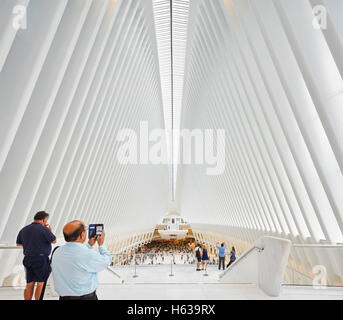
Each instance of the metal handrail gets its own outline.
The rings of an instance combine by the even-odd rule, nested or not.
[[[116,276],[120,279],[122,278],[113,270],[112,266],[109,266],[107,269],[110,271]]]
[[[0,245],[0,249],[21,249],[24,247],[20,246],[6,246]]]
[[[313,284],[309,284],[301,283],[300,284],[294,283],[285,282],[281,284],[283,285],[281,286],[304,287],[309,286],[314,287],[314,285]],[[310,276],[303,273],[289,266],[287,266],[287,270],[288,269],[299,274],[304,277],[308,279],[309,280],[313,281],[314,279],[310,277]],[[327,285],[320,285],[323,286],[326,288],[342,288],[342,285],[337,285],[325,284]]]
[[[260,252],[264,250],[264,248],[256,247],[258,246],[253,246],[242,254],[236,261],[220,274],[219,277],[220,278],[224,277],[230,270],[238,264],[252,252],[255,250],[259,250],[257,251]]]
[[[301,272],[297,270],[296,269],[289,266],[287,266],[287,270],[288,269],[299,274],[304,277],[305,277],[310,280],[313,280],[313,278],[312,278],[308,275]]]

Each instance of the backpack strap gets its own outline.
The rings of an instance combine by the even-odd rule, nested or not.
[[[43,300],[44,295],[48,279],[50,275],[51,269],[51,265],[53,256],[55,252],[59,247],[60,246],[58,246],[53,249],[55,250],[53,250],[50,258],[47,272],[44,283],[40,297],[39,301],[40,300]]]

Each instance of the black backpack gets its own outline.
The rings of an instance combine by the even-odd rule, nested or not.
[[[199,257],[197,258],[201,257],[200,249],[198,246],[198,249],[196,251],[196,257]]]

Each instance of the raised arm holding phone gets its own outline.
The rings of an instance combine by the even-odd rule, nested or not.
[[[103,228],[95,235],[88,239],[88,244],[83,245],[87,238],[87,228],[83,222],[77,220],[66,224],[63,230],[64,237],[67,243],[56,251],[52,260],[52,273],[55,291],[59,294],[61,300],[97,300],[96,290],[98,285],[98,278],[97,273],[107,268],[111,262],[111,256],[104,245],[105,235]],[[98,242],[98,252],[92,248]]]

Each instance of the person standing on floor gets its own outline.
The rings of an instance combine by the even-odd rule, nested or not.
[[[54,285],[54,288],[60,297],[60,300],[98,300],[96,292],[98,285],[98,272],[105,270],[110,264],[112,259],[110,254],[104,245],[105,233],[103,230],[101,235],[90,238],[86,246],[84,243],[87,237],[87,228],[83,222],[77,220],[66,224],[63,230],[64,238],[67,243],[56,250],[53,257],[51,266]],[[98,243],[98,252],[92,249],[96,242]]]
[[[207,249],[206,247],[203,247],[202,254],[202,270],[205,270],[203,269],[207,270],[207,266],[209,258],[208,256]]]
[[[236,251],[233,245],[231,252],[230,253],[230,260],[228,266],[227,264],[227,269],[236,259]]]
[[[35,214],[33,223],[21,229],[17,236],[16,243],[17,246],[22,246],[24,255],[23,264],[25,268],[26,276],[26,287],[24,291],[24,300],[32,300],[34,294],[35,300],[39,300],[46,277],[50,272],[49,261],[49,257],[52,248],[52,244],[56,244],[56,238],[52,231],[51,227],[48,223],[49,214],[44,211],[40,211]],[[36,289],[34,288],[37,283]]]
[[[218,242],[216,246],[219,251],[219,270],[221,270],[221,266],[222,266],[224,271],[225,269],[225,254],[226,250],[225,243],[224,241],[221,245],[220,247]]]
[[[197,262],[197,266],[196,271],[200,271],[201,257],[201,247],[199,246],[198,245],[195,249],[196,256]]]

